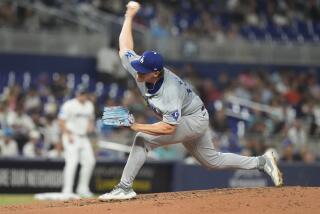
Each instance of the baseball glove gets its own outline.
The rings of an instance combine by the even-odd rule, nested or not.
[[[135,122],[134,117],[128,110],[128,109],[122,106],[114,106],[112,107],[105,107],[104,110],[102,120],[103,120],[103,124],[108,125],[120,127],[118,126],[124,126],[129,127]]]

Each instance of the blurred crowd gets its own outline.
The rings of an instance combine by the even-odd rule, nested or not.
[[[253,68],[234,73],[230,70],[217,72],[211,77],[199,76],[203,72],[190,63],[173,69],[178,75],[191,84],[203,100],[210,114],[210,120],[215,147],[222,151],[228,151],[250,155],[261,155],[267,147],[276,147],[280,153],[280,158],[284,161],[303,161],[307,163],[319,161],[320,107],[320,78],[317,70],[310,68],[297,70],[290,68],[285,69]],[[159,1],[141,0],[142,7],[134,22],[147,27],[155,38],[164,39],[171,36],[181,36],[211,39],[210,41],[223,42],[227,40],[262,39],[260,40],[301,41],[319,42],[320,30],[320,0],[207,0],[200,1],[192,0],[167,0]],[[31,73],[22,77],[26,80],[22,83],[14,82],[9,76],[7,82],[0,80],[0,156],[17,156],[50,158],[63,157],[63,150],[60,140],[60,132],[57,119],[57,114],[62,103],[73,96],[77,86],[75,82],[77,75],[57,73],[49,77],[45,75],[35,76]],[[88,85],[91,91],[90,98],[96,105],[96,136],[92,136],[92,141],[106,140],[131,145],[134,133],[128,129],[121,129],[105,126],[101,122],[100,117],[104,106],[121,105],[127,106],[134,114],[138,122],[151,123],[156,121],[153,113],[149,110],[136,89],[133,81],[127,78],[120,65],[117,53],[114,50],[111,58],[109,53],[99,53],[98,68],[102,67],[107,70],[104,74],[98,74],[97,80],[90,79],[89,75],[84,75],[80,83]],[[118,19],[124,15],[126,0],[29,0],[23,1],[5,0],[0,2],[0,27],[31,29],[71,28],[72,20],[60,19],[47,10],[51,8],[60,11],[67,11],[71,19],[81,14],[87,17],[99,13],[112,15]],[[157,149],[156,154],[162,159],[183,159],[187,155],[179,145]],[[96,147],[97,156],[103,158],[124,158],[119,154]],[[108,61],[104,60],[106,54],[110,57]]]
[[[143,1],[144,7],[140,14],[138,22],[150,28],[154,36],[160,38],[167,37],[170,35],[177,36],[184,35],[187,37],[199,38],[203,37],[218,42],[223,42],[226,40],[240,40],[244,39],[255,40],[288,41],[305,41],[318,42],[320,34],[320,1],[316,0],[305,1],[301,0],[240,0],[226,0],[206,1],[184,0],[179,1],[169,0],[164,1]]]
[[[306,162],[313,162],[317,160],[318,153],[313,149],[319,146],[320,104],[319,93],[320,87],[319,82],[319,76],[317,72],[312,70],[307,70],[297,73],[290,69],[279,72],[257,71],[245,71],[241,73],[234,79],[230,78],[226,73],[222,73],[217,77],[216,81],[207,80],[201,83],[200,92],[211,114],[211,124],[214,131],[218,133],[215,137],[214,141],[221,150],[240,152],[245,154],[256,155],[262,154],[265,149],[270,146],[278,148],[282,153],[281,158],[285,161],[289,161],[302,160]],[[234,118],[238,118],[235,126],[230,126]],[[228,133],[227,137],[225,134],[219,135],[219,133]]]
[[[62,101],[64,96],[68,96],[68,88],[64,76],[59,76],[48,86],[46,81],[42,82],[42,78],[39,78],[36,86],[28,87],[26,90],[18,84],[12,84],[5,88],[1,96],[0,109],[0,125],[1,129],[0,154],[5,157],[21,155],[27,157],[62,157],[62,146],[60,136],[60,132],[57,119],[57,115],[59,108],[59,100]]]
[[[260,155],[269,147],[277,148],[283,161],[303,161],[307,163],[312,163],[319,160],[320,92],[319,76],[317,71],[311,69],[298,72],[290,69],[272,71],[268,70],[249,69],[235,74],[229,71],[223,71],[215,73],[215,78],[198,76],[200,72],[191,63],[172,69],[187,82],[194,86],[193,90],[200,95],[209,111],[213,137],[212,141],[216,148],[225,152],[234,152],[249,155]],[[7,157],[17,156],[51,158],[63,158],[63,153],[57,116],[60,107],[63,102],[73,97],[76,86],[71,88],[66,74],[55,74],[51,81],[44,81],[45,78],[37,76],[32,77],[36,81],[28,87],[23,87],[12,83],[3,89],[1,96],[0,109],[0,125],[1,129],[0,148],[0,157]],[[135,134],[129,129],[112,127],[103,125],[100,119],[103,106],[123,105],[129,108],[139,123],[152,123],[157,121],[152,111],[148,109],[135,86],[133,81],[130,77],[127,82],[121,81],[115,83],[118,89],[123,88],[123,93],[116,93],[109,87],[108,94],[97,93],[97,90],[91,90],[90,98],[96,105],[96,135],[92,136],[92,140],[95,144],[97,157],[104,158],[124,158],[123,154],[101,149],[95,143],[105,140],[131,146]],[[162,148],[155,150],[155,154],[159,159],[176,160],[183,160],[187,155],[182,146],[175,146]]]
[[[153,1],[141,0],[142,8],[135,21],[149,28],[153,36],[157,38],[166,38],[170,36],[181,36],[201,38],[202,37],[219,42],[224,42],[226,39],[231,40],[240,40],[244,39],[255,40],[288,41],[302,41],[319,42],[320,32],[320,0],[293,0],[212,0],[199,1],[193,0],[173,0]],[[77,22],[77,16],[73,16],[73,21],[67,20],[73,15],[85,15],[86,17],[95,16],[98,14],[111,14],[117,17],[122,17],[124,13],[127,1],[123,0],[31,0],[24,2],[35,5],[39,8],[54,8],[60,10],[65,10],[70,17],[62,18],[53,13],[39,12],[33,7],[29,7],[9,0],[0,2],[0,26],[11,27],[19,27],[35,29],[44,28],[44,29],[61,28],[64,24],[70,29],[72,21]]]

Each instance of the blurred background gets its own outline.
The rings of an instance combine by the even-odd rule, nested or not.
[[[142,8],[135,19],[134,30],[135,50],[139,55],[145,50],[156,50],[163,54],[168,68],[193,85],[195,90],[201,97],[209,111],[212,134],[212,142],[218,150],[246,155],[261,155],[267,148],[274,147],[279,153],[280,165],[284,172],[286,185],[320,185],[320,122],[320,0],[170,0],[154,1],[140,1]],[[91,136],[98,162],[90,185],[95,192],[102,192],[110,189],[119,179],[135,134],[127,129],[104,126],[100,119],[104,106],[123,105],[129,108],[139,122],[152,123],[158,121],[141,98],[133,80],[122,68],[118,55],[118,40],[127,1],[118,0],[0,0],[0,180],[0,192],[36,192],[60,189],[62,180],[63,153],[57,117],[61,104],[74,96],[76,88],[84,85],[90,88],[90,96],[96,107],[96,134]],[[216,187],[269,186],[271,181],[259,172],[227,171],[209,172],[202,168],[189,156],[180,144],[155,150],[145,167],[141,170],[134,187],[139,192],[154,192],[199,189]],[[200,175],[194,179],[194,173]]]

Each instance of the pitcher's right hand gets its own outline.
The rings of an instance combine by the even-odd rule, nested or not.
[[[134,1],[131,1],[127,4],[126,17],[130,16],[128,17],[134,17],[139,10],[140,9],[140,5],[139,3]]]

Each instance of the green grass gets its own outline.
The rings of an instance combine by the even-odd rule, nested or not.
[[[0,194],[0,206],[11,205],[22,204],[26,204],[36,201],[33,198],[33,194]]]

